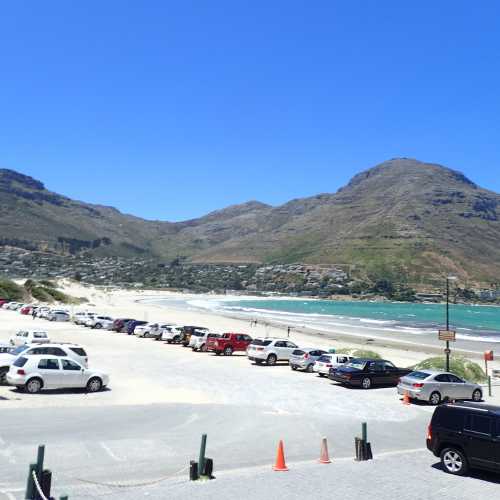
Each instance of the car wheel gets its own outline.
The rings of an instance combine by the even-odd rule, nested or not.
[[[308,373],[312,373],[313,371],[313,366],[314,366],[313,364],[309,364],[306,369],[306,370]]]
[[[177,336],[173,338],[173,341],[176,343],[180,341],[180,337],[178,336]]]
[[[87,383],[87,391],[90,392],[96,392],[100,391],[102,387],[102,383],[101,379],[97,377],[92,377]]]
[[[443,468],[447,473],[455,475],[463,475],[467,473],[468,467],[467,459],[461,450],[454,448],[444,448],[440,455],[441,463]]]
[[[206,344],[203,344],[200,349],[201,352],[207,352],[207,348]]]
[[[95,330],[96,329],[100,329],[102,328],[102,324],[98,323],[94,325]]]
[[[7,367],[5,368],[1,368],[0,371],[0,385],[2,385],[6,383],[6,376],[9,370],[9,368]]]
[[[433,392],[432,392],[429,398],[430,405],[431,404],[435,406],[440,404],[439,403],[441,402],[441,395],[439,392],[435,391]]]
[[[39,392],[40,392],[41,389],[43,385],[42,381],[38,378],[33,378],[29,380],[25,386],[27,392],[31,394],[35,394]]]
[[[366,377],[362,379],[361,385],[363,389],[370,389],[372,385],[372,382],[370,378],[368,377]]]
[[[270,354],[267,359],[267,365],[270,366],[274,366],[276,364],[277,360],[277,359],[276,355],[272,354]]]
[[[297,366],[293,365],[291,365],[291,370],[296,371],[297,370]]]
[[[261,365],[263,361],[264,360],[262,360],[258,359],[260,360],[255,360],[255,362],[257,365]]]
[[[225,356],[231,356],[233,354],[233,350],[232,347],[229,346],[225,348],[224,351],[223,350]]]
[[[482,400],[482,391],[479,389],[477,389],[473,391],[472,398],[473,401],[478,402]],[[0,376],[1,377],[1,373]],[[1,382],[1,378],[0,379]]]
[[[216,356],[219,356],[221,353],[221,351],[214,351]]]
[[[323,373],[318,373],[318,376],[322,378],[326,375]]]

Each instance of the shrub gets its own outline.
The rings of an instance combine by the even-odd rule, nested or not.
[[[363,349],[344,348],[336,350],[336,352],[340,354],[345,354],[359,358],[382,359],[380,355],[377,353],[373,351]]]
[[[18,285],[10,280],[4,279],[0,279],[0,297],[12,301],[21,301],[24,296],[24,292],[23,288]]]
[[[468,381],[479,383],[486,381],[486,374],[480,365],[461,356],[452,356],[450,359],[450,372]],[[414,370],[423,369],[445,370],[445,357],[434,357],[432,358],[428,358],[413,367]]]

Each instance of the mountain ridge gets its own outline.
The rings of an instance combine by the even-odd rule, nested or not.
[[[394,158],[359,173],[336,192],[295,199],[276,207],[254,200],[216,210],[201,217],[181,222],[153,221],[125,214],[114,208],[77,201],[47,190],[42,182],[13,170],[0,168],[0,241],[28,241],[36,247],[62,252],[90,251],[100,255],[150,255],[167,260],[182,256],[194,262],[317,262],[346,264],[373,274],[402,274],[412,281],[433,279],[450,272],[475,282],[500,281],[500,194],[479,187],[460,172],[441,165],[405,158]]]

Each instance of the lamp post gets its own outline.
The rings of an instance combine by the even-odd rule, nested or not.
[[[450,285],[450,281],[454,281],[458,279],[453,276],[448,276],[446,279],[446,331],[449,331],[449,299]],[[445,352],[446,356],[446,363],[445,370],[449,373],[450,352],[449,345],[449,339],[446,342],[446,348]]]

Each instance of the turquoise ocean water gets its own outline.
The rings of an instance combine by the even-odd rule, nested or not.
[[[288,300],[274,299],[272,300],[243,300],[222,302],[221,305],[224,309],[244,312],[248,314],[269,313],[283,314],[291,318],[319,318],[356,319],[366,323],[383,326],[435,329],[445,327],[445,305],[437,304],[372,302],[347,302],[319,300]],[[450,327],[456,329],[466,336],[472,336],[497,337],[500,341],[500,307],[490,306],[456,305],[450,305]]]

